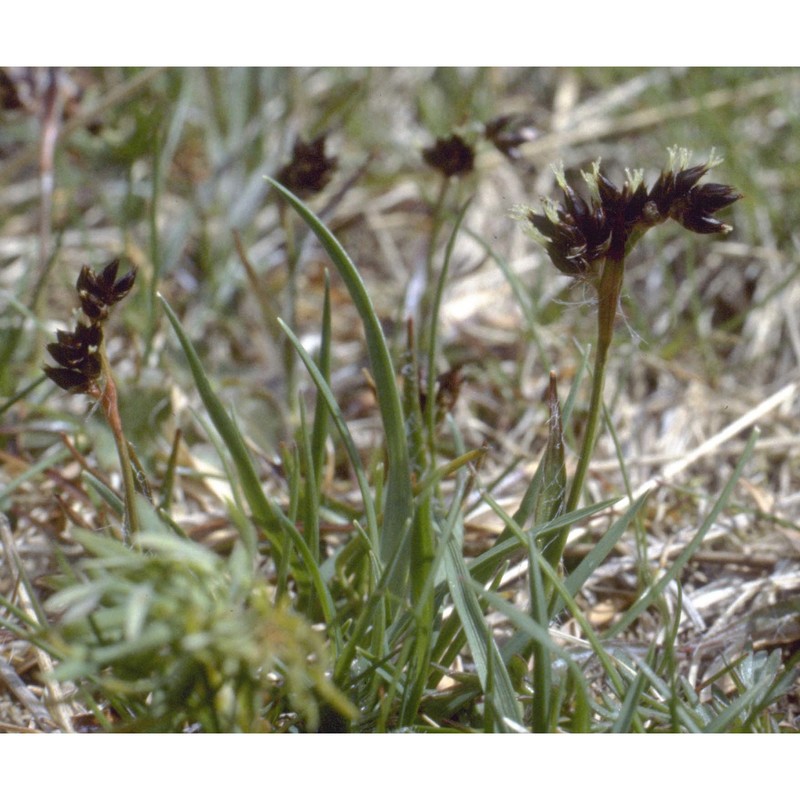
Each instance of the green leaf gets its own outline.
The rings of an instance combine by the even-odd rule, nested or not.
[[[361,492],[367,523],[367,531],[371,541],[374,545],[378,536],[378,523],[372,496],[356,445],[351,436],[343,415],[329,385],[310,355],[284,321],[279,319],[278,323],[302,360],[320,395],[332,419],[345,447]]]
[[[576,702],[577,708],[576,713],[579,718],[583,719],[590,694],[587,682],[580,669],[568,652],[554,643],[547,628],[540,625],[520,609],[504,600],[471,579],[469,583],[476,593],[484,598],[518,628],[521,633],[525,635],[545,649],[554,657],[564,661],[578,688]]]
[[[732,474],[714,505],[695,535],[658,581],[651,585],[648,589],[605,634],[607,638],[613,638],[623,631],[661,595],[667,585],[678,576],[700,545],[716,519],[725,507],[746,463],[751,455],[759,434],[759,430],[754,428]]]
[[[289,203],[308,225],[327,252],[346,286],[364,327],[367,351],[386,438],[388,473],[385,507],[380,546],[381,555],[385,563],[397,562],[393,574],[392,589],[399,594],[406,583],[410,565],[410,552],[407,541],[412,509],[412,485],[404,417],[393,364],[381,325],[361,276],[342,246],[319,218],[297,197],[275,180],[267,177],[268,183]]]
[[[476,591],[478,587],[471,579],[462,555],[454,537],[450,537],[445,547],[444,560],[448,583],[456,611],[462,623],[465,635],[475,662],[475,666],[484,691],[488,691],[490,672],[492,681],[491,691],[494,709],[500,717],[522,725],[521,713],[512,682],[492,636],[479,602]]]
[[[159,295],[159,299],[178,338],[189,364],[190,369],[202,401],[215,428],[225,443],[237,471],[244,495],[257,522],[262,525],[279,562],[285,545],[280,534],[280,528],[276,512],[271,501],[266,497],[254,465],[238,427],[214,391],[193,346],[182,327],[177,317],[163,296]],[[256,558],[256,541],[245,542],[251,557]]]
[[[576,596],[585,582],[605,559],[635,518],[647,500],[649,495],[645,494],[640,497],[606,532],[579,564],[565,579],[564,584],[572,597]],[[553,609],[553,614],[558,614],[564,608],[563,601],[557,600]]]

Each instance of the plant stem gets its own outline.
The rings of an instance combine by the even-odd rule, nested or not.
[[[297,283],[298,279],[297,270],[299,256],[294,227],[288,213],[288,207],[282,202],[279,208],[280,223],[284,231],[286,246],[287,270],[287,276],[285,317],[291,329],[297,332]],[[296,353],[290,341],[284,337],[284,366],[286,378],[289,416],[293,426],[297,424],[299,412],[298,406],[296,364]]]
[[[567,513],[575,510],[579,502],[597,436],[603,403],[603,394],[608,353],[613,337],[615,323],[624,274],[624,256],[617,259],[607,259],[598,287],[598,334],[593,373],[592,391],[590,401],[588,418],[576,471],[572,483],[566,509]]]
[[[140,526],[136,504],[136,491],[127,439],[125,437],[119,412],[116,386],[105,351],[104,341],[99,349],[105,383],[99,398],[106,418],[113,435],[118,453],[123,483],[123,496],[125,508],[125,518],[123,522],[122,532],[123,540],[126,544],[130,543],[131,534],[139,530]]]
[[[420,352],[427,352],[430,348],[430,339],[435,322],[430,318],[430,314],[436,291],[436,281],[434,275],[434,263],[438,238],[444,223],[445,215],[445,202],[450,184],[448,177],[443,177],[439,187],[435,203],[431,212],[432,224],[427,252],[425,266],[425,283],[418,307],[417,319],[420,333]],[[435,365],[427,364],[428,370],[435,370]]]

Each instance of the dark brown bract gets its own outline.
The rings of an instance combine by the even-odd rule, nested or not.
[[[719,210],[731,204],[743,196],[729,186],[715,183],[708,183],[690,189],[685,198],[680,199],[670,207],[670,216],[678,221],[687,229],[699,233],[726,233],[732,230],[731,226],[723,223],[712,215]]]
[[[45,366],[44,370],[48,377],[64,390],[79,394],[88,392],[91,386],[101,373],[101,362],[98,349],[102,341],[102,330],[97,326],[78,323],[74,331],[57,330],[56,334],[58,341],[47,345],[48,352],[60,367]]]

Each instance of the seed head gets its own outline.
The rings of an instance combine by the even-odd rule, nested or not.
[[[82,267],[76,285],[82,310],[88,320],[88,324],[78,321],[73,331],[56,330],[57,341],[46,346],[49,354],[59,366],[44,366],[44,373],[60,387],[74,394],[93,394],[97,389],[96,381],[102,374],[102,361],[99,350],[103,340],[103,324],[107,318],[111,307],[122,300],[132,288],[136,275],[135,268],[118,279],[119,259],[114,259],[99,272],[94,272],[87,266]]]
[[[295,141],[293,148],[292,160],[278,172],[277,178],[280,183],[301,199],[305,199],[321,192],[330,181],[337,166],[337,161],[335,157],[328,158],[325,154],[326,135],[321,135],[309,143],[298,137]]]
[[[472,171],[474,164],[474,150],[458,134],[453,134],[448,139],[438,138],[434,146],[423,150],[423,157],[427,164],[441,172],[447,178],[462,174],[466,174]]]
[[[117,274],[119,266],[119,259],[114,259],[99,273],[93,272],[88,266],[84,265],[81,270],[76,285],[83,311],[89,319],[99,322],[107,318],[110,307],[121,301],[132,288],[136,275],[137,270],[133,269],[117,280]]]
[[[702,234],[713,233],[727,233],[731,231],[732,227],[715,218],[713,214],[740,199],[743,196],[730,186],[714,183],[706,183],[690,189],[683,198],[678,199],[670,208],[669,215],[689,230]]]
[[[589,200],[585,199],[567,182],[562,165],[555,168],[556,179],[563,193],[563,202],[543,201],[543,215],[528,209],[523,216],[529,230],[545,247],[555,266],[564,273],[573,276],[592,274],[599,270],[607,257],[623,258],[646,229],[672,218],[689,230],[699,233],[728,233],[732,228],[713,217],[716,212],[742,197],[733,187],[714,183],[698,184],[702,177],[721,161],[712,153],[707,162],[689,167],[689,151],[673,147],[670,151],[670,165],[659,176],[649,191],[645,186],[642,170],[626,171],[627,179],[620,189],[601,171],[599,160],[593,164],[591,172],[582,172],[589,191]]]
[[[101,361],[97,350],[102,341],[102,329],[95,323],[88,325],[78,322],[74,331],[57,330],[57,342],[48,344],[47,349],[52,358],[60,365],[59,367],[45,366],[44,370],[47,376],[63,389],[75,394],[89,393],[101,371]]]

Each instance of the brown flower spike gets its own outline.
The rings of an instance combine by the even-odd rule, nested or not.
[[[119,259],[114,259],[101,272],[94,272],[87,266],[83,266],[76,283],[82,310],[89,323],[78,322],[73,331],[57,330],[57,342],[47,345],[48,352],[59,366],[45,366],[44,370],[47,376],[63,389],[75,394],[98,394],[96,382],[104,369],[100,350],[103,340],[103,324],[108,317],[110,308],[122,300],[132,288],[136,275],[135,268],[118,279]]]
[[[594,163],[592,173],[583,175],[591,194],[587,201],[567,183],[562,169],[556,169],[557,179],[563,193],[563,201],[559,203],[545,199],[543,214],[525,208],[520,216],[527,224],[530,233],[544,245],[555,266],[567,275],[586,276],[596,273],[608,257],[616,261],[623,259],[645,231],[669,219],[673,219],[689,230],[699,233],[728,233],[732,228],[715,218],[715,214],[743,196],[732,187],[715,183],[699,184],[700,178],[721,161],[712,155],[706,163],[688,167],[689,151],[675,148],[670,150],[670,167],[663,171],[650,189],[646,189],[641,171],[627,172],[627,178],[621,189],[601,172],[599,162]]]
[[[122,427],[116,385],[105,352],[103,337],[103,326],[107,319],[111,308],[122,300],[132,289],[136,275],[135,268],[118,278],[119,260],[115,258],[98,273],[86,266],[82,267],[76,285],[82,310],[88,322],[78,321],[73,331],[57,330],[57,342],[47,345],[48,352],[59,366],[44,366],[44,373],[61,388],[74,394],[86,394],[99,402],[114,437],[120,461],[124,491],[124,504],[125,512],[122,530],[123,541],[129,542],[132,533],[140,529],[135,497],[136,489],[131,462],[131,452]]]
[[[423,158],[428,165],[438,170],[447,178],[471,172],[473,168],[475,155],[472,147],[465,142],[463,138],[456,134],[452,134],[448,139],[438,138],[434,146],[423,149]]]
[[[326,138],[323,134],[309,143],[298,137],[294,143],[292,160],[281,169],[277,176],[277,180],[299,198],[304,199],[321,192],[330,181],[337,166],[337,159],[325,157],[325,144]]]
[[[517,161],[522,155],[520,146],[537,138],[538,132],[530,120],[513,114],[506,114],[494,118],[484,125],[484,136],[489,141],[510,161]]]
[[[76,286],[84,313],[95,323],[106,320],[109,308],[122,300],[128,293],[133,285],[136,273],[132,270],[117,280],[117,274],[119,266],[119,259],[114,259],[99,273],[94,272],[84,264],[79,275]]]
[[[556,267],[567,275],[591,280],[596,288],[598,323],[589,411],[579,458],[566,507],[568,512],[577,508],[600,423],[606,367],[621,295],[626,257],[640,237],[649,229],[671,218],[696,233],[727,233],[731,227],[717,219],[714,215],[740,198],[741,194],[732,187],[720,184],[699,182],[719,161],[712,153],[707,162],[689,167],[689,151],[672,147],[669,167],[663,171],[650,189],[645,186],[642,171],[626,171],[627,179],[620,188],[601,172],[599,161],[593,164],[592,172],[582,174],[591,194],[587,200],[573,189],[567,181],[562,168],[556,169],[556,177],[563,194],[561,203],[545,199],[542,213],[523,208],[515,215],[523,221],[531,235],[542,244]],[[556,552],[552,563],[556,563],[562,553]]]
[[[101,375],[101,361],[98,350],[102,340],[102,328],[77,323],[74,332],[60,330],[56,331],[58,342],[47,344],[47,350],[60,367],[45,366],[44,370],[48,377],[63,389],[78,394],[88,392],[92,383]]]

